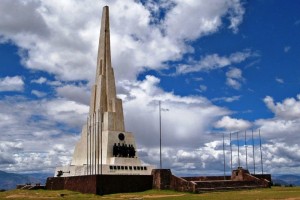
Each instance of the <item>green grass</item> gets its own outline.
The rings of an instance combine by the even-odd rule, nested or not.
[[[246,190],[236,191],[214,192],[203,193],[199,194],[185,193],[171,191],[161,190],[163,191],[155,190],[151,190],[143,192],[137,193],[129,193],[115,194],[100,196],[95,195],[91,194],[81,194],[81,193],[64,190],[57,191],[43,190],[13,190],[4,192],[0,192],[0,199],[20,199],[24,200],[29,199],[36,199],[34,200],[43,199],[106,199],[130,199],[159,200],[194,200],[198,199],[205,200],[233,200],[238,199],[247,200],[278,199],[296,200],[300,200],[300,187],[274,187],[270,189],[264,189]]]

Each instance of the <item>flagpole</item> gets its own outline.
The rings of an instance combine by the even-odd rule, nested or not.
[[[253,130],[252,128],[252,139],[253,153],[253,159],[254,171],[254,175],[255,173],[255,157],[254,144]]]
[[[238,152],[238,167],[240,167],[240,162],[239,149],[239,132],[237,132],[237,138]]]
[[[246,169],[248,169],[248,165],[247,154],[247,140],[246,129],[245,132],[245,143],[246,157]]]
[[[230,131],[230,145],[231,159],[231,163],[230,161],[231,167],[231,173],[232,171],[232,134]]]
[[[86,132],[87,136],[86,134],[87,138],[87,175],[89,175],[89,170],[88,172],[89,166],[89,138],[88,123],[88,117],[87,119],[86,128]]]
[[[262,151],[262,146],[261,137],[260,130],[259,128],[259,132],[260,146],[261,160],[261,161],[262,175],[264,173],[263,170],[263,164]]]
[[[161,131],[161,101],[159,101],[159,127],[160,139],[160,169],[162,169],[162,152],[161,151],[162,147],[161,146],[162,146]]]
[[[224,180],[226,180],[225,169],[225,150],[224,137],[224,132],[223,135],[223,151],[224,165]]]

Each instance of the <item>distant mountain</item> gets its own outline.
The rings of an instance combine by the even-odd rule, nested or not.
[[[10,190],[11,189],[15,189],[17,184],[24,184],[29,183],[34,184],[38,183],[45,184],[46,178],[52,175],[52,174],[41,173],[27,174],[23,174],[9,173],[2,171],[0,171],[0,189]]]
[[[300,186],[300,176],[298,175],[290,175],[286,174],[288,175],[272,175],[272,180],[274,184],[276,183],[282,185],[287,185]]]

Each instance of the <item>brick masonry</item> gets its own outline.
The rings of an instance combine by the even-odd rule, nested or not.
[[[270,187],[271,179],[271,174],[257,175],[251,175],[248,170],[238,168],[237,170],[233,170],[232,176],[214,176],[192,177],[183,177],[181,178],[173,175],[170,169],[158,169],[152,170],[152,175],[94,175],[84,176],[62,177],[48,177],[46,184],[46,189],[53,190],[61,190],[65,189],[85,193],[90,193],[99,195],[116,193],[137,192],[153,189],[164,190],[168,189],[183,192],[197,192],[195,193],[206,191],[225,190],[242,189],[263,188]]]
[[[182,178],[172,175],[171,170],[164,169],[158,170],[152,170],[153,180],[153,189],[170,189],[178,191],[187,192],[199,192],[206,191],[225,190],[242,189],[263,188],[270,187],[271,179],[271,174],[257,175],[251,175],[247,169],[239,168],[235,170],[234,169],[231,176],[214,176],[192,177],[182,177]]]
[[[127,192],[138,192],[147,190],[152,189],[152,175],[89,175],[87,176],[60,177],[48,177],[46,184],[46,189],[51,190],[64,190],[64,189],[68,190],[77,191],[83,193],[89,193],[101,195],[106,194],[120,193]]]

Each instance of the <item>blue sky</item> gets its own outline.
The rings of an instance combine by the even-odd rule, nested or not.
[[[115,71],[118,94],[123,100],[126,128],[135,134],[140,158],[146,163],[158,165],[158,100],[170,111],[163,113],[163,165],[180,175],[222,173],[223,167],[222,136],[225,132],[227,174],[230,169],[229,133],[239,131],[242,135],[246,129],[249,139],[253,128],[256,139],[260,128],[263,141],[263,153],[265,164],[265,171],[269,173],[298,173],[300,168],[299,134],[300,126],[300,37],[300,2],[293,0],[286,1],[260,0],[253,1],[227,0],[214,0],[209,3],[199,0],[181,1],[177,0],[153,1],[99,1],[87,0],[78,2],[74,0],[62,1],[47,1],[31,0],[26,2],[3,0],[0,5],[1,20],[0,25],[0,141],[0,169],[13,172],[52,172],[55,166],[69,164],[74,147],[80,136],[80,131],[88,112],[90,88],[94,80],[101,12],[104,5],[109,5],[110,9],[112,63]],[[245,147],[243,146],[240,153],[245,167]],[[237,165],[237,150],[234,146],[234,166]],[[253,160],[252,155],[248,155],[249,166]],[[260,157],[258,145],[256,158]],[[249,143],[248,150],[253,149]]]

